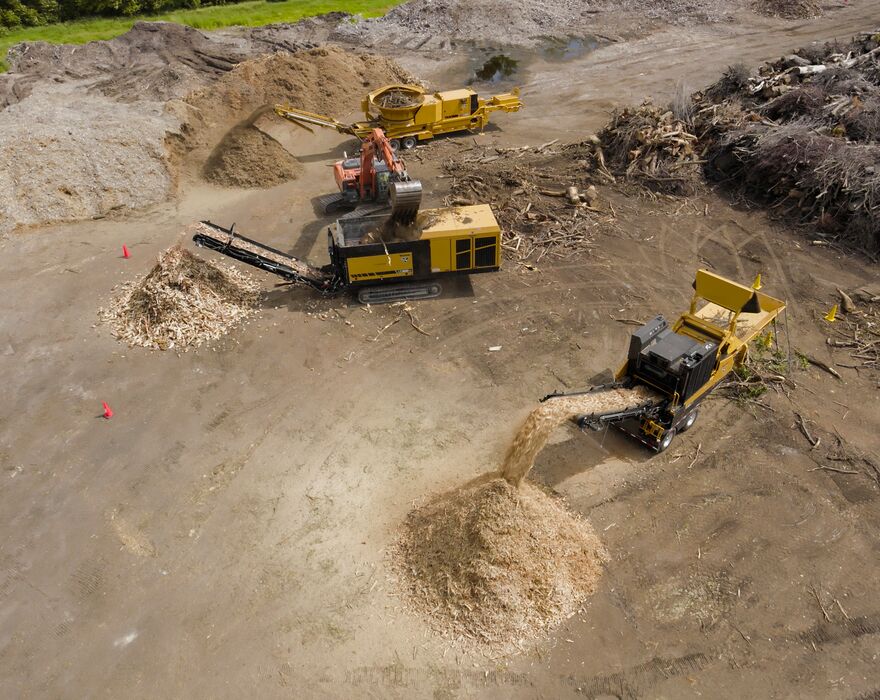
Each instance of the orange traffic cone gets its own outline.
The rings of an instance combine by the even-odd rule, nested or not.
[[[112,410],[107,403],[102,401],[103,413],[103,418],[108,419],[112,418],[114,414]]]
[[[122,248],[123,254],[123,258],[127,259],[130,258],[130,253],[125,244],[123,244]]]

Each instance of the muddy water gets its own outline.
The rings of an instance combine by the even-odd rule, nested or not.
[[[653,394],[645,387],[640,386],[630,389],[613,389],[577,396],[569,396],[549,399],[531,412],[516,435],[507,453],[501,471],[503,478],[514,485],[519,485],[531,469],[535,459],[557,427],[575,416],[622,409],[642,403]]]
[[[522,82],[528,66],[537,60],[552,63],[565,62],[577,59],[598,48],[604,43],[596,37],[570,37],[566,39],[548,38],[535,50],[527,50],[516,47],[506,47],[498,45],[483,45],[471,44],[464,48],[468,55],[469,84],[502,85]]]

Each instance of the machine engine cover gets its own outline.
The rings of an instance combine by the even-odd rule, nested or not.
[[[630,372],[648,383],[664,390],[671,394],[677,393],[683,401],[696,392],[710,378],[718,347],[717,343],[709,341],[701,342],[675,332],[652,321],[653,326],[649,341],[642,346],[630,368]],[[635,350],[636,340],[631,341],[631,352]]]

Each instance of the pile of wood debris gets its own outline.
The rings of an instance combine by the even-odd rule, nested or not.
[[[111,325],[114,336],[130,345],[164,350],[174,348],[185,349],[222,336],[253,311],[259,298],[259,282],[231,267],[198,258],[178,244],[161,253],[154,268],[139,282],[125,284],[107,309],[99,309],[100,318]]]
[[[498,148],[475,147],[461,150],[451,159],[444,163],[445,177],[451,178],[451,194],[446,200],[446,205],[466,205],[485,202],[491,205],[502,229],[502,246],[508,256],[521,261],[530,260],[538,262],[546,255],[566,258],[593,247],[596,234],[602,227],[613,224],[614,212],[602,204],[593,181],[597,176],[588,151],[583,144],[559,146],[553,141],[536,147]]]
[[[856,247],[874,256],[880,249],[880,31],[861,34],[845,45],[834,43],[802,49],[777,61],[764,64],[754,73],[742,65],[730,67],[717,83],[666,109],[648,103],[616,113],[599,135],[592,154],[597,172],[632,181],[669,194],[687,194],[705,173],[738,195],[768,205],[775,215],[788,216],[801,223],[818,225],[827,241]]]
[[[841,297],[840,313],[837,317],[837,322],[831,326],[831,334],[826,341],[829,347],[841,353],[847,353],[848,357],[843,361],[835,361],[836,366],[846,367],[860,371],[865,370],[877,377],[880,370],[880,285],[872,288],[863,288],[849,294],[839,289]]]
[[[567,510],[562,503],[527,481],[518,487],[492,475],[451,493],[444,494],[410,513],[399,539],[391,552],[392,565],[407,600],[438,634],[459,645],[494,655],[516,652],[578,611],[597,586],[607,555],[589,524]]]
[[[749,198],[766,202],[779,214],[791,216],[804,223],[817,224],[829,240],[845,242],[873,254],[880,248],[880,71],[880,33],[863,34],[846,45],[832,44],[806,49],[760,67],[756,73],[741,81],[723,80],[694,97],[696,131],[707,157],[709,173]]]
[[[697,136],[691,133],[692,129],[685,120],[676,116],[672,109],[659,107],[646,100],[642,105],[615,112],[610,121],[598,135],[598,143],[595,147],[594,156],[600,168],[609,168],[612,175],[637,180],[654,190],[681,195],[690,194],[701,175],[701,159],[697,151]]]

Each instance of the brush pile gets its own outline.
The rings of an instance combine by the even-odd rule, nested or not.
[[[596,149],[596,158],[600,166],[607,166],[613,175],[636,180],[656,191],[685,195],[691,193],[701,174],[701,160],[696,148],[697,138],[692,132],[692,127],[683,119],[676,116],[672,109],[658,107],[647,101],[638,107],[615,112],[611,120],[598,135],[600,142]]]
[[[193,347],[220,337],[253,312],[259,297],[259,283],[231,267],[204,260],[177,245],[160,254],[156,265],[142,281],[124,285],[120,294],[113,299],[109,308],[99,310],[100,317],[111,326],[114,336],[130,345],[162,350]]]
[[[414,610],[424,616],[437,632],[454,643],[495,654],[516,652],[578,611],[595,590],[607,555],[589,524],[567,510],[562,503],[526,481],[518,488],[497,477],[443,495],[410,513],[392,555],[392,565]]]
[[[880,34],[864,34],[846,45],[828,44],[823,47],[805,49],[777,61],[761,66],[757,73],[742,81],[726,77],[695,98],[695,124],[709,163],[708,172],[752,199],[765,201],[777,213],[795,218],[799,222],[818,225],[827,237],[874,253],[880,246]]]
[[[880,286],[875,285],[870,288],[863,288],[849,294],[839,289],[841,300],[841,312],[831,330],[831,335],[826,341],[828,346],[833,349],[835,356],[839,353],[849,354],[842,362],[835,357],[835,365],[871,372],[873,376],[879,376],[880,368]]]

